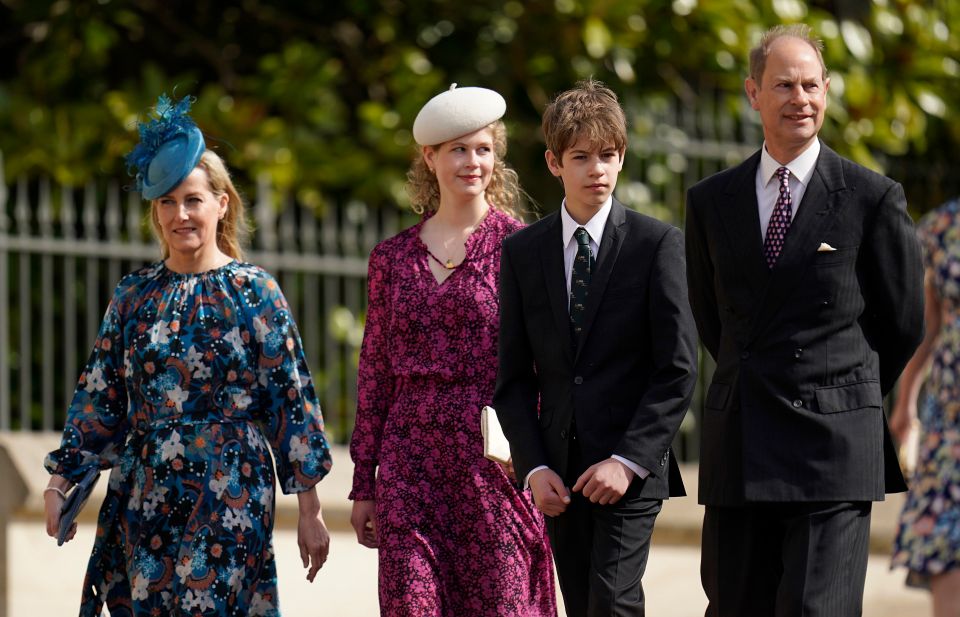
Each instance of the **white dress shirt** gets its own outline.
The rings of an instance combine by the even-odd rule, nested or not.
[[[612,197],[606,201],[592,218],[584,226],[576,222],[567,211],[564,199],[560,212],[564,258],[565,278],[568,298],[571,290],[572,269],[578,246],[574,234],[579,227],[584,227],[588,233],[590,248],[594,257],[598,255],[603,232],[612,207]],[[642,479],[649,475],[649,470],[633,462],[613,453],[612,458],[622,463]],[[549,467],[542,465],[533,469],[527,474],[524,486],[528,486],[530,477],[537,471]]]
[[[761,153],[761,157],[756,176],[756,190],[761,230],[761,240],[765,239],[768,226],[779,195],[779,183],[776,179],[776,170],[782,166],[790,170],[789,183],[792,207],[791,222],[795,217],[807,186],[815,170],[821,147],[819,140],[815,139],[807,149],[793,160],[783,166],[769,154],[764,143]]]
[[[574,234],[581,225],[575,221],[567,211],[564,199],[560,212],[562,231],[561,235],[563,244],[564,264],[567,293],[569,298],[571,288],[572,270],[578,247]],[[590,238],[589,242],[592,255],[596,258],[598,254],[604,228],[612,208],[612,196],[604,204],[586,224],[582,225],[586,230]]]

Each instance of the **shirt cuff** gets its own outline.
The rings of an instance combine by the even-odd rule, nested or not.
[[[650,471],[639,465],[618,455],[613,454],[611,458],[620,462],[635,473],[640,479],[644,479],[650,475]]]
[[[549,467],[545,465],[541,465],[534,468],[526,475],[523,488],[525,489],[529,488],[529,481],[532,475],[538,471],[545,469],[549,469]]]

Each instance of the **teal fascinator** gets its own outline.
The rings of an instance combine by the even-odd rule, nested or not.
[[[144,122],[138,122],[140,142],[125,158],[129,174],[136,177],[136,187],[144,199],[152,200],[168,193],[181,183],[197,165],[205,149],[205,143],[202,133],[188,114],[194,99],[186,96],[175,103],[164,93],[158,99],[153,117]]]

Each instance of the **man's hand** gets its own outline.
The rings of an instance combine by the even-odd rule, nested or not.
[[[570,494],[559,475],[550,469],[546,468],[534,472],[529,479],[529,484],[536,506],[543,514],[553,517],[563,513],[570,502]]]
[[[612,458],[608,458],[591,466],[579,477],[572,490],[582,492],[583,496],[592,502],[604,505],[611,505],[617,503],[629,487],[635,473],[620,461]]]

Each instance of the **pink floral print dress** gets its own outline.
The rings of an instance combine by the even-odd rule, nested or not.
[[[551,556],[542,518],[528,492],[517,489],[497,465],[482,456],[480,408],[491,400],[497,371],[498,297],[501,240],[522,224],[493,208],[466,241],[466,260],[442,283],[438,284],[429,267],[427,249],[419,238],[421,223],[375,246],[369,261],[369,307],[360,358],[357,418],[350,449],[355,465],[352,500],[376,500],[379,546],[379,582],[381,613],[388,616],[554,616],[556,612]]]

